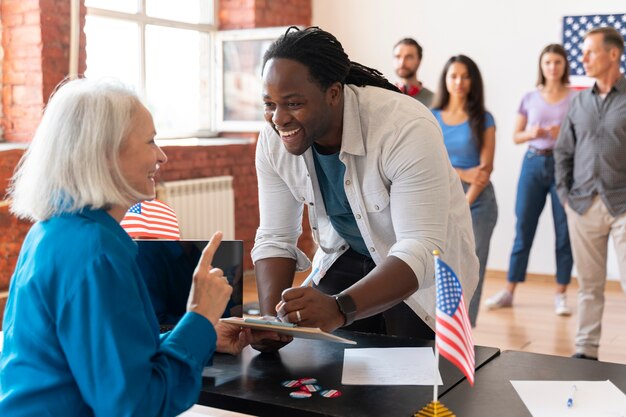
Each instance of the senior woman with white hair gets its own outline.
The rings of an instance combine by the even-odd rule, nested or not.
[[[115,82],[80,79],[65,83],[51,98],[32,142],[13,178],[10,192],[13,214],[36,221],[25,239],[12,280],[3,324],[4,346],[0,359],[0,416],[174,416],[190,407],[198,399],[202,370],[216,350],[235,354],[252,341],[268,338],[280,341],[281,335],[265,332],[255,333],[218,322],[232,290],[219,269],[211,267],[212,257],[221,240],[219,231],[212,237],[195,271],[186,314],[172,331],[160,337],[158,323],[136,262],[137,246],[118,224],[130,206],[155,195],[154,175],[167,158],[154,141],[155,129],[151,115],[131,90]]]

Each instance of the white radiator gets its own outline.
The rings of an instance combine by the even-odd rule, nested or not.
[[[215,231],[222,230],[224,239],[235,239],[234,214],[234,192],[232,186],[233,176],[214,177],[168,182],[160,184],[157,189],[158,198],[170,205],[177,214],[182,239],[209,239]]]

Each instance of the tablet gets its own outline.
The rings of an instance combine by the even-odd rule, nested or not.
[[[266,330],[289,335],[293,337],[334,342],[355,345],[357,342],[325,332],[318,328],[307,327],[303,327],[290,323],[277,322],[264,319],[261,317],[247,317],[245,318],[234,317],[230,318],[221,319],[222,322],[257,330]]]

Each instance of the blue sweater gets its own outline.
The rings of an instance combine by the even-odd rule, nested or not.
[[[175,416],[198,401],[202,369],[215,352],[216,332],[210,322],[198,314],[187,312],[176,329],[160,337],[157,322],[146,287],[136,264],[137,247],[116,221],[104,211],[84,209],[81,213],[56,217],[34,224],[24,242],[12,280],[3,324],[4,345],[0,360],[0,416]]]

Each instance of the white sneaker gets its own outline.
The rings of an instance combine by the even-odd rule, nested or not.
[[[567,298],[565,293],[561,294],[556,294],[555,297],[555,311],[556,315],[561,316],[570,316],[572,313],[571,309],[567,306]]]
[[[512,307],[513,303],[513,294],[506,290],[502,290],[494,295],[487,299],[485,303],[488,309],[496,309],[508,307]]]

